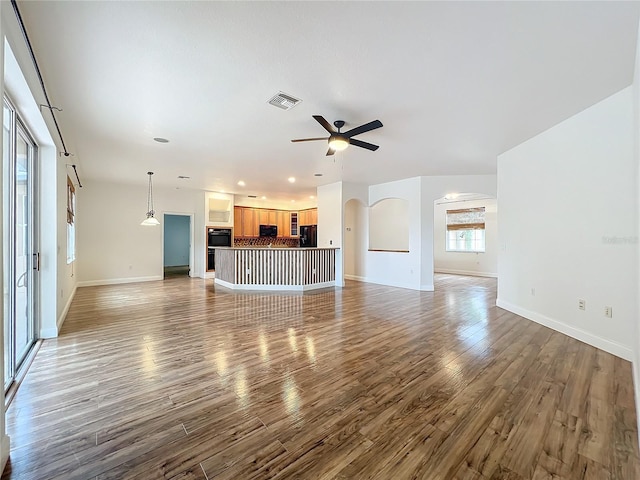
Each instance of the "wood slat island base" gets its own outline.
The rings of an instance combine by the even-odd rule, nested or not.
[[[284,290],[299,291],[330,287],[335,285],[335,270],[336,248],[224,248],[216,248],[216,262],[215,283],[228,288],[246,290]]]

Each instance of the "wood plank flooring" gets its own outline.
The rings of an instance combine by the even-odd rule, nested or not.
[[[421,292],[353,282],[341,289],[301,294],[234,293],[203,280],[176,277],[149,283],[79,288],[59,338],[45,341],[7,413],[7,427],[11,440],[11,460],[1,479],[193,479],[414,479],[445,480],[640,479],[636,423],[630,363],[495,307],[496,283],[494,279],[436,275],[436,292]]]

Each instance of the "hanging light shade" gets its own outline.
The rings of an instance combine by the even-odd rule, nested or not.
[[[349,140],[342,135],[338,134],[331,134],[329,141],[329,146],[331,150],[338,151],[342,151],[346,149],[349,145]]]
[[[141,225],[146,226],[155,226],[161,223],[154,217],[155,211],[154,213],[153,200],[152,181],[151,177],[153,174],[153,172],[147,172],[149,177],[148,192],[148,204],[146,216],[146,219],[141,222]]]

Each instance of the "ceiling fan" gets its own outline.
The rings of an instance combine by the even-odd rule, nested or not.
[[[379,146],[352,138],[357,135],[382,127],[383,125],[378,119],[344,132],[339,131],[346,123],[341,120],[334,121],[335,130],[321,115],[313,115],[313,118],[325,128],[331,135],[328,137],[298,139],[290,140],[293,142],[299,142],[323,140],[328,140],[329,148],[326,155],[332,155],[337,151],[345,150],[349,145],[353,145],[373,151],[377,150]]]

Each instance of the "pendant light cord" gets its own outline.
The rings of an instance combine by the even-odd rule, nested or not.
[[[148,214],[151,214],[151,216],[154,216],[155,212],[153,210],[153,200],[152,181],[151,177],[152,179],[153,172],[147,172],[149,176],[148,200]]]

